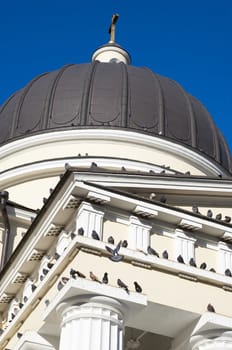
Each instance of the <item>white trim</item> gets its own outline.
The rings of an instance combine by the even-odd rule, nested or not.
[[[198,169],[210,175],[227,174],[224,168],[214,162],[211,162],[208,157],[184,146],[160,137],[148,135],[136,132],[116,129],[101,129],[79,129],[56,131],[25,137],[11,142],[1,147],[0,159],[13,154],[19,151],[43,144],[59,141],[63,142],[73,140],[73,141],[84,140],[99,141],[99,140],[121,141],[127,143],[140,145],[165,151],[171,154],[176,155],[189,163],[189,162]]]

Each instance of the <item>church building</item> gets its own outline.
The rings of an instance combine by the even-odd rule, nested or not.
[[[57,70],[39,75],[8,99],[0,108],[0,350],[217,350],[232,349],[232,167],[230,151],[222,134],[201,102],[187,92],[175,81],[159,75],[147,68],[133,66],[128,52],[115,42],[115,26],[118,16],[113,14],[108,43],[95,50],[89,63],[69,64]]]

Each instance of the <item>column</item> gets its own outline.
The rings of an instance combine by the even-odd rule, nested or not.
[[[77,297],[71,298],[61,303],[57,308],[57,312],[61,319],[61,324],[60,345],[59,350],[123,350],[123,338],[124,326],[122,310],[122,304],[112,298],[101,296],[91,296],[89,297]]]
[[[139,219],[139,218],[135,216],[131,216],[130,219],[129,233],[128,238],[129,248],[147,253],[147,248],[150,244],[150,234],[151,226],[146,224],[140,220]]]
[[[213,330],[209,331],[200,333],[202,334],[192,336],[191,338],[190,343],[190,349],[193,350],[232,350],[232,331],[218,330]]]

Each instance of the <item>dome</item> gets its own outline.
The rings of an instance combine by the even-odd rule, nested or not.
[[[9,98],[2,106],[0,110],[0,141],[1,145],[20,137],[26,137],[36,133],[49,132],[71,128],[118,128],[141,132],[170,140],[191,148],[208,156],[226,169],[230,171],[230,152],[224,139],[208,112],[198,100],[189,94],[176,82],[168,78],[156,74],[147,68],[137,67],[122,63],[93,61],[92,63],[67,65],[56,71],[43,74],[35,78],[25,87]]]

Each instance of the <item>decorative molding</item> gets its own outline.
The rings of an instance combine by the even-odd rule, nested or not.
[[[129,224],[128,243],[128,247],[133,250],[141,251],[147,254],[147,249],[150,244],[150,231],[152,227],[152,226],[143,223],[139,218],[134,216],[130,216]]]
[[[193,237],[181,230],[177,229],[175,231],[175,240],[176,252],[176,256],[177,258],[180,254],[181,255],[186,263],[188,263],[190,259],[195,257],[195,246],[196,238]]]

